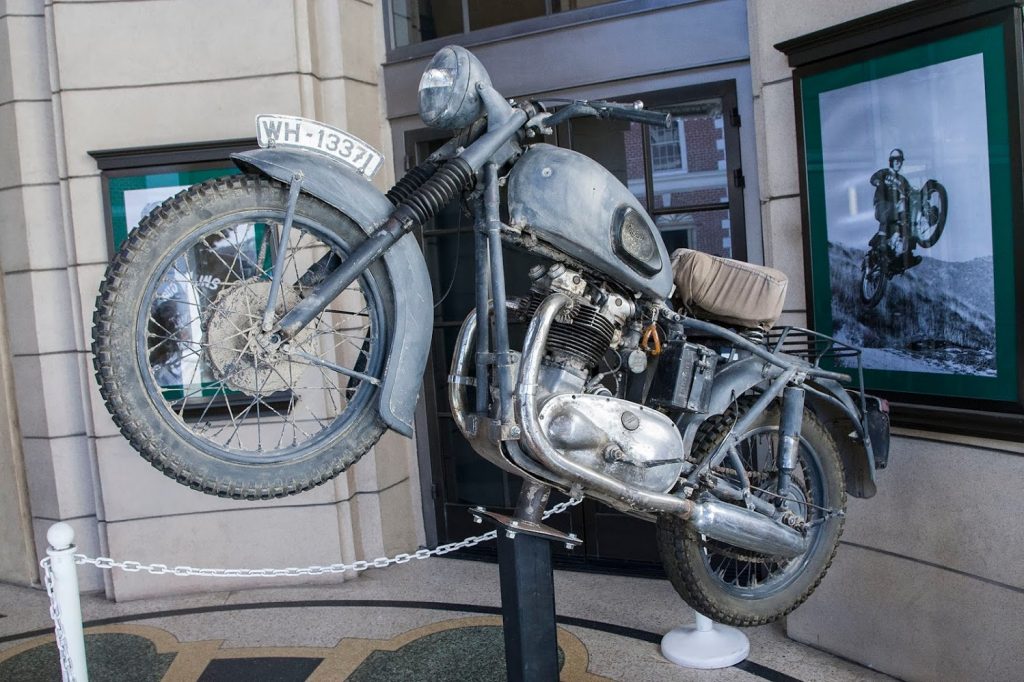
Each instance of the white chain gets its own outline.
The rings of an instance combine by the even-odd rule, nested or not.
[[[54,623],[55,635],[64,682],[74,682],[75,678],[73,672],[69,649],[62,623],[60,608],[54,596],[53,579],[51,567],[51,559],[48,555],[40,563],[43,569],[43,582],[50,601],[49,614]]]
[[[493,530],[487,533],[439,546],[432,550],[421,549],[411,554],[402,553],[392,557],[381,557],[371,561],[359,560],[350,564],[338,563],[325,566],[310,566],[301,568],[223,569],[182,566],[170,567],[164,564],[145,564],[135,561],[117,561],[108,557],[93,558],[82,554],[74,554],[75,564],[89,564],[101,569],[119,568],[127,572],[146,572],[157,575],[220,577],[285,577],[362,571],[372,568],[383,568],[396,564],[404,564],[416,559],[424,559],[471,547],[496,538],[498,532]],[[62,624],[60,610],[54,595],[50,556],[39,562],[44,570],[44,583],[50,602],[50,614],[55,626],[55,635],[64,682],[75,682],[66,638]],[[554,506],[543,514],[545,519],[580,503],[582,498],[572,498]]]
[[[178,566],[170,567],[164,564],[145,564],[135,561],[117,561],[108,557],[92,558],[82,554],[74,554],[75,564],[89,564],[101,569],[119,568],[127,572],[145,572],[156,575],[194,576],[235,578],[258,577],[287,577],[341,573],[349,571],[359,572],[372,568],[385,568],[391,565],[408,563],[413,560],[424,559],[471,547],[496,538],[498,532],[493,530],[487,533],[437,547],[433,549],[420,549],[413,553],[401,553],[392,557],[381,557],[371,561],[361,560],[349,564],[337,563],[325,566],[316,565],[304,567],[245,569],[196,568],[188,566]],[[544,519],[562,512],[582,501],[578,498],[559,503],[544,513]]]

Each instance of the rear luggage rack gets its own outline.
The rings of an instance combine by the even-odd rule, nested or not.
[[[822,361],[826,360],[826,369],[844,370],[853,373],[852,389],[858,393],[862,410],[866,410],[862,353],[860,349],[823,334],[804,328],[788,326],[770,328],[764,343],[771,353],[783,353],[800,359],[820,369]]]

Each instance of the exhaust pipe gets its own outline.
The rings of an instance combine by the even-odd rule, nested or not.
[[[749,550],[774,556],[792,558],[804,553],[807,548],[807,538],[795,530],[787,527],[757,512],[716,500],[708,500],[694,505],[693,512],[688,521],[699,532],[716,540]]]
[[[571,300],[563,294],[555,293],[547,297],[538,307],[530,324],[524,344],[515,396],[516,417],[522,429],[521,442],[527,452],[541,464],[561,478],[598,493],[610,501],[618,501],[624,510],[672,513],[688,520],[701,533],[717,540],[746,549],[775,556],[793,557],[805,552],[807,541],[802,534],[756,512],[715,500],[698,503],[671,495],[642,490],[564,457],[548,440],[540,426],[536,401],[539,372],[550,328],[556,316]]]

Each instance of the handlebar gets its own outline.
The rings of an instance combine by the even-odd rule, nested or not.
[[[665,112],[651,111],[643,109],[643,102],[639,101],[627,104],[612,102],[602,101],[598,102],[590,102],[591,106],[597,109],[600,117],[613,118],[638,122],[666,128],[671,128],[673,121],[673,116]],[[606,115],[600,116],[601,112]]]
[[[667,128],[672,127],[673,117],[670,113],[643,110],[643,103],[639,101],[627,104],[607,101],[589,101],[581,100],[572,103],[546,118],[544,122],[544,126],[552,127],[572,118],[583,117],[612,118],[630,121]]]

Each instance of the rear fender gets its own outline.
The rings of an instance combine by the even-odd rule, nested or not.
[[[414,413],[430,342],[432,325],[432,288],[424,259],[413,234],[406,234],[384,254],[383,259],[394,293],[396,320],[381,387],[379,413],[388,427],[411,438]],[[336,208],[354,221],[368,234],[374,232],[390,215],[395,208],[384,195],[363,177],[323,155],[299,149],[268,148],[233,154],[231,159],[243,170],[255,171],[285,183],[290,183],[297,172],[302,172],[302,190]]]
[[[821,418],[836,444],[844,467],[847,492],[854,497],[869,498],[876,494],[875,471],[875,450],[883,446],[883,438],[874,434],[864,433],[864,427],[860,418],[860,410],[842,384],[834,380],[816,378],[807,382],[808,388],[816,389],[819,393],[809,390],[806,394],[806,400],[817,415]],[[886,420],[884,439],[885,459],[888,454],[888,424]],[[837,400],[838,404],[827,398]],[[878,441],[873,448],[873,441]]]

